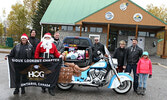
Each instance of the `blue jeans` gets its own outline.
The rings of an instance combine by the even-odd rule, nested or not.
[[[133,87],[134,91],[136,91],[138,87],[138,77],[136,73],[137,64],[127,64],[125,71],[126,72],[128,72],[130,74],[133,69],[133,74],[134,78]]]
[[[146,87],[146,79],[147,81],[148,74],[139,74],[139,87],[147,88]]]

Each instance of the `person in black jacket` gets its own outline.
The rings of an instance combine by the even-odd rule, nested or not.
[[[102,53],[104,56],[105,52],[104,45],[103,44],[99,42],[99,38],[97,37],[94,38],[95,44],[94,44],[92,49],[93,53],[93,62],[96,62],[100,60],[99,55],[98,51],[99,52]]]
[[[36,32],[33,28],[30,32],[29,42],[30,42],[34,49],[32,50],[35,52],[37,46],[39,42],[40,42],[38,38],[36,38]]]
[[[131,70],[133,70],[134,81],[133,86],[135,92],[137,92],[138,82],[138,77],[136,73],[137,63],[138,62],[140,57],[142,56],[143,50],[137,45],[138,41],[137,39],[133,39],[132,42],[132,46],[131,46],[126,49],[126,53],[124,63],[126,66],[125,72],[131,73]]]
[[[62,54],[64,51],[64,46],[62,42],[60,41],[59,36],[60,36],[59,32],[55,32],[54,37],[54,43],[56,46],[56,47],[60,54]]]
[[[28,36],[24,33],[21,37],[21,43],[18,44],[13,48],[8,56],[16,59],[28,59],[33,57],[33,47],[28,41]],[[17,66],[15,64],[15,81],[16,87],[13,93],[14,95],[19,93],[20,84],[21,82],[21,77],[22,79],[22,83],[25,79],[26,81],[26,76],[21,76],[20,71],[24,70],[26,67],[27,66],[20,66],[18,63]],[[25,94],[25,89],[23,86],[21,89],[21,94]],[[7,59],[7,56],[4,58]]]
[[[122,40],[119,42],[120,46],[120,47],[115,50],[113,54],[113,58],[116,58],[118,61],[118,68],[116,69],[118,73],[119,72],[123,72],[124,68],[125,68],[124,64],[124,60],[126,51],[125,46],[126,46],[126,42],[123,40]]]

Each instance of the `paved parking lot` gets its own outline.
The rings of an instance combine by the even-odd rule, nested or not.
[[[148,79],[147,89],[147,93],[145,96],[141,96],[134,93],[132,88],[131,91],[129,93],[122,95],[117,94],[112,90],[108,89],[105,87],[99,88],[89,87],[75,86],[72,90],[68,91],[63,91],[56,89],[56,94],[55,96],[51,96],[47,93],[45,94],[41,93],[41,88],[37,87],[30,87],[26,88],[26,94],[24,95],[20,95],[14,96],[13,94],[13,90],[15,89],[10,89],[8,85],[8,73],[7,64],[5,60],[4,59],[5,54],[0,53],[0,96],[0,100],[167,100],[167,69],[164,67],[159,66],[157,65],[153,65],[153,77],[152,79]]]

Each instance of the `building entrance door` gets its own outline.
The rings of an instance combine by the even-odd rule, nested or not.
[[[117,36],[118,38],[117,32],[110,32],[109,36],[108,47],[108,48],[110,52],[115,50],[115,49],[117,46]]]

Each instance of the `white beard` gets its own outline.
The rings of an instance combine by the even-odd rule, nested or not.
[[[49,51],[52,47],[53,39],[48,40],[44,39],[42,39],[42,43],[40,47],[44,47],[42,48],[46,49],[46,52],[49,53]]]

